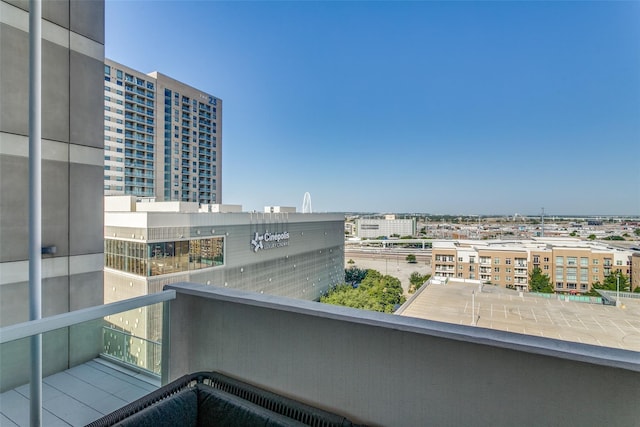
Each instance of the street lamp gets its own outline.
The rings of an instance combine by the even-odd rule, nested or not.
[[[476,290],[472,291],[472,321],[471,325],[474,326],[476,326],[475,307],[475,291]]]

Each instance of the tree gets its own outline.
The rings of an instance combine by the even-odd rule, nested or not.
[[[625,291],[629,289],[629,282],[628,277],[618,271],[616,271],[606,276],[602,283],[598,282],[593,283],[592,288],[588,294],[594,296],[599,296],[599,293],[597,293],[596,289],[614,291],[618,291],[618,276],[619,278],[619,287],[620,291]]]
[[[359,283],[365,278],[368,271],[367,269],[360,269],[354,266],[352,266],[345,270],[345,282],[350,284]]]
[[[391,313],[395,311],[396,306],[405,302],[405,299],[400,281],[396,278],[386,275],[382,275],[378,272],[374,270],[368,270],[366,276],[357,288],[345,284],[337,286],[330,290],[328,294],[322,297],[320,301],[325,303],[375,311]]]
[[[410,284],[409,291],[411,293],[416,291],[427,281],[428,281],[431,276],[432,275],[428,274],[424,275],[424,276],[417,272],[413,272],[410,277],[409,280]]]
[[[640,228],[636,228],[634,231],[634,233],[636,236],[640,236]]]
[[[415,263],[417,262],[416,257],[414,254],[410,254],[405,257],[407,258],[405,258],[408,263]]]
[[[595,234],[591,234],[586,238],[589,240],[594,240],[596,239],[596,235]]]
[[[577,232],[576,231],[572,231],[570,234],[571,237],[575,237],[577,236]]]
[[[355,262],[353,259],[349,259],[347,263],[351,265],[356,263]]]
[[[625,240],[624,237],[616,235],[614,235],[606,237],[602,240],[617,241],[623,241]]]
[[[542,271],[539,267],[535,267],[530,274],[529,279],[529,288],[531,292],[552,293],[554,292],[552,285],[551,287],[550,279],[548,275],[542,273]]]

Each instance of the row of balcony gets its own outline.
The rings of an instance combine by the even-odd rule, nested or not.
[[[136,143],[130,140],[125,140],[125,148],[154,152],[154,148],[152,144]]]
[[[133,160],[125,159],[125,166],[128,167],[147,169],[153,169],[153,161]]]
[[[155,178],[153,172],[143,172],[138,170],[127,168],[125,170],[125,178],[128,177],[134,177],[151,178]]]
[[[133,96],[129,94],[125,94],[125,100],[135,102],[133,103],[139,104],[143,106],[154,107],[154,102],[151,100],[149,100],[139,96]]]
[[[147,115],[148,116],[153,117],[154,115],[153,109],[148,109],[139,107],[133,104],[126,102],[125,105],[125,110],[132,111],[134,111],[138,113]]]
[[[146,90],[138,88],[134,88],[127,86],[125,86],[125,90],[135,93],[139,95],[145,96],[150,99],[155,99],[155,93],[151,90]]]

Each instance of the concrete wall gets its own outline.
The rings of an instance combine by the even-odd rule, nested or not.
[[[179,293],[171,305],[169,378],[174,379],[186,373],[204,370],[216,370],[271,390],[344,415],[357,422],[387,426],[446,426],[581,425],[585,426],[634,425],[640,417],[640,408],[632,403],[640,390],[640,366],[638,353],[583,345],[541,338],[324,305],[316,303],[188,284],[169,285]]]
[[[43,2],[42,49],[42,246],[56,246],[56,253],[43,258],[43,317],[102,303],[103,229],[103,73],[104,51],[104,1],[59,0]],[[28,161],[28,73],[29,68],[28,1],[1,1],[0,6],[0,306],[0,327],[28,320],[29,315],[28,292]],[[56,339],[44,339],[45,373],[69,365],[70,360],[81,360],[69,354],[69,330],[55,332]],[[20,345],[13,349],[3,347],[0,374],[1,387],[28,381],[28,370],[23,369],[25,352],[16,350]],[[96,352],[91,346],[79,352],[89,357]]]

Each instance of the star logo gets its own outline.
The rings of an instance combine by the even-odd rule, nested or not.
[[[264,235],[260,235],[260,234],[256,232],[255,235],[254,239],[251,240],[251,244],[253,247],[254,252],[256,252],[260,249],[263,249],[263,243]]]

